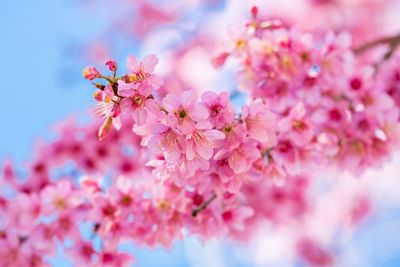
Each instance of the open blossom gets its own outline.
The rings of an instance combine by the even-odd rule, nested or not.
[[[196,122],[202,121],[208,118],[209,114],[207,110],[204,106],[197,102],[197,94],[193,91],[185,91],[178,97],[172,94],[169,94],[163,99],[162,104],[163,108],[168,112],[167,121],[168,125],[176,129],[185,135],[190,135],[195,128]]]
[[[209,120],[215,127],[220,128],[227,123],[231,123],[234,119],[235,114],[233,106],[230,102],[229,95],[227,92],[222,92],[218,94],[211,91],[207,91],[202,94],[201,98],[202,102],[209,112]]]
[[[70,181],[62,181],[55,185],[49,185],[42,191],[41,196],[46,212],[50,214],[54,212],[64,212],[69,210],[73,207],[75,207],[80,204],[82,200],[80,198],[78,194],[74,190]]]
[[[183,137],[174,129],[164,124],[159,123],[154,125],[153,126],[153,134],[150,139],[148,143],[148,147],[153,150],[157,149],[162,152],[166,161],[171,164],[175,163],[181,158],[182,148],[184,144]]]
[[[157,113],[158,107],[152,98],[149,97],[151,91],[145,92],[140,93],[140,92],[134,89],[131,94],[122,94],[122,96],[126,96],[120,102],[120,104],[122,111],[131,113],[132,116],[135,122],[140,125],[145,123],[148,118],[149,112]],[[118,81],[119,94],[121,94],[121,91],[126,93],[123,88],[130,87],[131,85],[126,83],[122,81]]]
[[[220,140],[225,138],[225,134],[219,131],[211,129],[211,124],[206,122],[204,123],[198,123],[195,129],[193,129],[191,133],[186,136],[186,143],[185,150],[187,159],[190,160],[194,159],[195,155],[196,154],[202,158],[208,160],[212,158],[214,149],[217,147],[215,140]]]
[[[42,202],[40,198],[37,194],[19,194],[13,201],[9,203],[4,207],[8,214],[6,220],[3,220],[3,224],[9,225],[13,225],[15,227],[19,227],[21,232],[24,232],[32,229],[33,223],[37,221],[43,211],[43,206]]]
[[[243,106],[242,115],[242,119],[246,128],[248,136],[260,142],[264,143],[268,146],[273,146],[276,142],[276,136],[274,128],[276,121],[276,116],[272,112],[268,110],[266,106],[261,99],[257,99],[249,105]]]
[[[306,112],[303,104],[300,103],[293,107],[288,116],[281,120],[278,127],[282,133],[287,133],[292,141],[299,146],[303,146],[308,144],[312,139],[314,134],[310,124],[306,117]]]
[[[227,158],[229,166],[234,172],[235,174],[239,174],[248,171],[251,167],[253,162],[255,161],[261,156],[259,151],[256,146],[256,142],[253,140],[249,140],[239,145],[239,146],[232,149],[223,149],[217,152],[213,159],[219,160]]]
[[[143,62],[138,62],[134,56],[128,56],[127,61],[127,67],[130,72],[125,78],[125,80],[118,80],[118,95],[125,97],[131,97],[138,94],[147,97],[151,94],[153,90],[157,90],[163,83],[163,80],[158,76],[153,73],[158,62],[158,58],[153,55],[149,55],[144,58]]]
[[[254,213],[253,209],[249,207],[245,206],[241,207],[239,207],[234,209],[226,210],[222,213],[222,219],[227,226],[231,228],[235,231],[243,231],[245,228],[245,220],[249,219]]]
[[[126,177],[122,176],[117,179],[115,187],[112,187],[109,192],[111,197],[115,203],[117,203],[118,206],[122,211],[127,212],[131,211],[135,204],[137,196],[136,197],[136,192],[133,183],[134,182]]]
[[[99,116],[105,117],[105,119],[101,127],[100,127],[98,135],[100,139],[104,139],[105,136],[107,136],[113,125],[118,131],[121,127],[121,122],[120,118],[121,112],[121,108],[119,103],[120,99],[119,97],[115,95],[114,91],[111,85],[107,85],[103,91],[99,91],[99,93],[95,96],[98,101],[98,104],[95,111]]]
[[[92,260],[95,255],[97,255],[97,253],[94,248],[92,243],[90,242],[79,239],[80,240],[75,240],[75,242],[73,246],[67,251],[74,263],[78,266],[84,266],[92,263]]]
[[[99,258],[98,263],[94,265],[100,267],[104,266],[117,267],[127,267],[131,266],[134,261],[134,260],[133,256],[128,253],[124,252],[120,252],[115,249],[113,250],[109,250],[103,251],[99,256]]]
[[[147,55],[142,62],[138,62],[138,60],[133,56],[128,56],[127,61],[127,67],[130,72],[127,78],[128,82],[133,83],[135,89],[139,91],[145,91],[149,88],[152,90],[156,90],[163,84],[163,80],[159,77],[153,73],[158,62],[158,58],[154,55]]]

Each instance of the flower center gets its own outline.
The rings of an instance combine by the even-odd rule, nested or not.
[[[184,119],[187,115],[187,112],[183,109],[178,112],[178,116],[180,119]]]
[[[121,204],[125,206],[129,206],[131,204],[132,200],[133,199],[129,196],[127,195],[123,197],[120,202],[121,202]]]
[[[143,107],[144,105],[144,97],[140,95],[134,95],[132,98],[132,106],[135,108]]]
[[[296,120],[292,122],[292,125],[294,129],[298,131],[302,131],[306,129],[307,127],[307,126],[303,121],[299,120]]]
[[[54,206],[59,209],[65,209],[67,205],[66,204],[65,200],[61,198],[59,198],[54,201]]]

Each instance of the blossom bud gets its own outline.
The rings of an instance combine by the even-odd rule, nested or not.
[[[112,120],[113,120],[111,116],[107,117],[99,129],[98,136],[100,140],[103,140],[109,133],[111,129],[112,125]]]
[[[102,76],[100,72],[98,72],[96,68],[92,66],[89,66],[84,69],[83,68],[82,74],[84,78],[88,80],[92,80],[96,78],[101,78]]]
[[[112,60],[110,60],[106,62],[105,65],[107,65],[109,69],[109,70],[114,72],[117,71],[117,62]]]
[[[211,60],[211,63],[215,69],[219,68],[223,65],[230,54],[226,52],[224,52],[215,57]]]
[[[94,99],[98,101],[102,101],[102,91],[98,90],[99,91],[95,91],[93,95]]]
[[[250,12],[251,10],[251,13],[254,18],[257,17],[258,13],[258,7],[256,6],[252,6]]]
[[[104,90],[106,86],[102,84],[98,83],[92,83],[95,87],[101,90]]]

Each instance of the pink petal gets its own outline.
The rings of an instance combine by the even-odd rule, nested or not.
[[[190,112],[190,116],[194,121],[198,121],[205,120],[207,117],[208,119],[209,114],[208,110],[202,105],[198,104],[195,104],[193,108]]]
[[[173,112],[174,110],[178,110],[180,106],[180,102],[178,98],[174,95],[173,94],[169,94],[162,100],[162,104],[165,109],[169,112]]]
[[[290,112],[290,115],[289,115],[291,118],[300,119],[304,117],[306,112],[304,105],[302,103],[298,103]]]
[[[57,186],[58,193],[62,196],[66,196],[71,190],[71,183],[68,181],[61,181]]]
[[[213,154],[213,147],[211,143],[207,140],[206,141],[199,143],[195,143],[195,149],[198,155],[199,154],[203,159],[207,160],[211,159],[211,158]]]
[[[193,122],[189,120],[185,120],[179,125],[179,129],[184,135],[188,135],[192,133],[195,128],[195,126],[194,122]]]
[[[193,141],[189,139],[188,141],[187,139],[186,146],[186,158],[189,160],[193,160],[195,156],[194,145],[193,146]]]
[[[177,145],[175,148],[176,149],[165,149],[163,152],[165,160],[169,163],[172,164],[176,163],[180,159],[181,153]]]
[[[132,100],[129,98],[124,98],[120,101],[119,105],[121,109],[122,112],[131,112],[133,111]]]
[[[127,59],[127,68],[132,72],[137,72],[139,69],[139,65],[137,60],[136,57],[132,56],[128,56]]]
[[[160,77],[155,75],[151,75],[148,79],[148,81],[152,88],[155,90],[159,89],[164,83],[163,79]]]
[[[223,149],[219,151],[214,155],[213,159],[214,158],[215,160],[219,160],[224,159],[228,157],[231,151],[226,149]]]
[[[197,95],[195,91],[193,90],[188,90],[183,92],[180,97],[181,101],[183,107],[187,108],[192,106],[197,100]]]
[[[202,130],[206,129],[210,129],[214,127],[213,126],[210,121],[206,120],[203,120],[196,123],[196,128],[198,129],[202,129]]]
[[[228,163],[230,167],[234,172],[236,174],[242,173],[246,171],[247,170],[249,166],[247,164],[246,158],[242,157],[244,156],[242,155],[236,151],[233,151],[231,155],[228,159]]]
[[[202,98],[202,102],[206,104],[208,106],[212,106],[215,102],[215,100],[218,96],[215,92],[211,91],[207,91],[203,93],[201,97]]]
[[[264,128],[260,127],[250,127],[252,128],[248,129],[248,135],[252,138],[258,141],[263,143],[268,141],[269,139],[268,133]]]
[[[158,57],[153,54],[149,54],[151,55],[148,55],[144,58],[142,63],[144,68],[147,73],[151,73],[154,72],[156,66],[159,60]]]
[[[113,125],[116,130],[120,130],[121,126],[122,126],[120,116],[116,116],[118,117],[115,117],[112,119],[112,123]]]
[[[225,138],[225,134],[223,132],[216,130],[208,130],[203,133],[209,138],[209,139],[214,140],[224,139]]]
[[[152,128],[153,133],[157,134],[166,132],[169,128],[169,127],[161,123],[157,123],[153,125]]]
[[[147,116],[147,112],[146,110],[142,108],[137,108],[139,109],[134,110],[132,114],[132,116],[135,122],[139,124],[144,124],[146,122]]]
[[[126,83],[120,80],[118,82],[118,95],[125,97],[129,97],[133,95],[134,94],[134,90],[135,88],[134,84],[130,83]]]

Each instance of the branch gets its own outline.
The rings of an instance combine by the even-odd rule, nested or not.
[[[396,35],[387,37],[380,38],[364,44],[358,47],[353,49],[353,52],[357,55],[359,55],[369,50],[370,49],[375,47],[379,45],[388,45],[390,49],[385,55],[384,58],[385,60],[391,57],[395,50],[400,44],[400,33]]]
[[[195,209],[192,212],[192,216],[195,217],[203,210],[214,200],[218,197],[217,196],[216,194],[213,194],[210,198]]]

